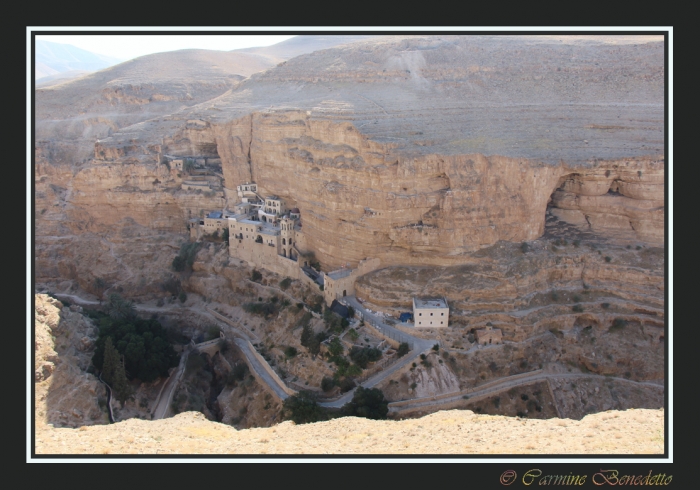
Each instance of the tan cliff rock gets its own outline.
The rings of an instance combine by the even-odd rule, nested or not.
[[[346,417],[325,422],[297,425],[292,422],[284,422],[273,427],[237,430],[227,425],[209,421],[199,412],[187,412],[165,420],[145,421],[134,419],[102,427],[82,427],[78,429],[60,429],[40,428],[36,435],[36,455],[65,454],[85,455],[156,454],[263,454],[292,455],[315,454],[359,455],[394,454],[410,455],[433,454],[469,455],[492,454],[664,454],[664,410],[643,410],[611,411],[590,415],[579,421],[566,419],[524,420],[516,418],[475,414],[468,410],[454,410],[438,412],[419,419],[396,421],[377,421],[353,417]]]
[[[469,262],[467,254],[501,240],[514,241],[532,240],[543,233],[546,207],[553,206],[560,218],[603,234],[651,243],[663,243],[663,141],[659,137],[663,124],[663,44],[652,38],[548,38],[532,37],[388,36],[303,55],[230,86],[216,95],[201,86],[201,97],[177,107],[155,100],[146,105],[125,99],[104,105],[105,89],[115,84],[106,73],[43,91],[37,99],[37,174],[41,211],[36,221],[40,257],[51,244],[49,237],[89,231],[110,235],[133,224],[151,229],[183,234],[186,218],[233,203],[237,184],[254,179],[264,193],[276,193],[301,209],[307,249],[314,250],[326,269],[376,256],[386,264],[455,264]],[[219,195],[209,198],[178,189],[184,180],[161,164],[165,155],[204,155],[221,161],[225,203]],[[151,72],[144,58],[131,68],[122,65],[125,86],[113,94],[184,96],[183,87],[168,88],[167,83],[187,79],[189,70],[162,72],[155,60]],[[85,125],[101,124],[98,117],[111,121],[110,130],[87,134],[78,129],[57,133],[68,122]],[[58,111],[61,104],[74,99],[86,115]],[[103,109],[109,107],[133,119],[111,119]],[[220,68],[211,68],[215,80],[228,80]],[[103,95],[78,99],[92,87]],[[139,107],[157,111],[150,117]]]

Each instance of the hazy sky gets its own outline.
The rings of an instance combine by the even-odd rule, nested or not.
[[[243,48],[265,46],[275,44],[294,37],[293,35],[242,35],[106,35],[74,35],[37,35],[35,39],[70,45],[98,54],[114,57],[124,61],[147,54],[193,48],[227,51]]]

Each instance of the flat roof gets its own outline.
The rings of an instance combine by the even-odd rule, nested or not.
[[[335,280],[343,278],[348,276],[352,273],[352,269],[340,269],[342,270],[333,271],[327,274],[325,274],[331,278],[331,279]]]
[[[414,298],[415,307],[420,308],[448,308],[446,301],[442,298]]]
[[[208,212],[207,218],[209,218],[220,219],[222,216],[222,212],[218,211],[213,211],[209,213]]]

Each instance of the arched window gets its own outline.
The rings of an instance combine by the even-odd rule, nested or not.
[[[282,240],[282,244],[285,245],[286,245],[286,242],[284,237]]]
[[[282,254],[285,258],[286,256],[286,250],[283,249],[282,252]]]

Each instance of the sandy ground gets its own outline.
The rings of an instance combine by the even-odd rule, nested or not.
[[[631,409],[626,411],[610,411],[589,415],[579,421],[566,419],[530,420],[499,416],[479,415],[467,410],[455,410],[438,412],[419,419],[396,421],[375,421],[362,418],[348,417],[311,424],[295,425],[291,420],[269,428],[237,430],[230,426],[206,420],[200,412],[187,412],[168,419],[153,421],[133,419],[107,426],[84,426],[77,429],[59,428],[43,425],[36,427],[36,455],[63,454],[139,454],[144,455],[167,454],[269,454],[288,455],[311,454],[357,455],[402,454],[662,454],[664,441],[664,410]]]

